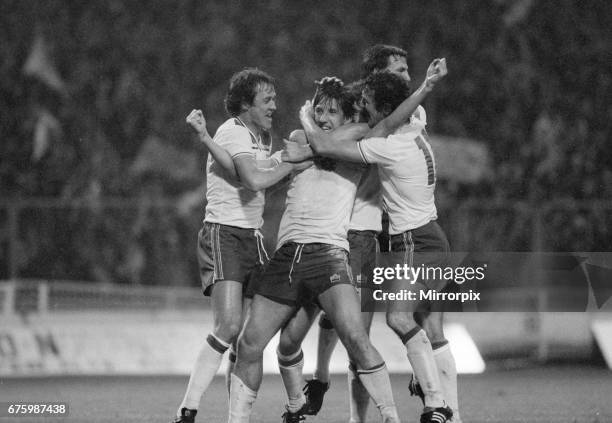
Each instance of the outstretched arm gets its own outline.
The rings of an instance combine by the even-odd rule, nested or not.
[[[445,58],[440,59],[434,59],[428,68],[425,79],[419,88],[407,99],[402,102],[390,115],[386,117],[367,133],[365,138],[380,137],[385,137],[397,130],[402,124],[408,121],[416,109],[419,105],[433,89],[436,84],[448,74],[447,70]]]
[[[319,128],[314,121],[311,101],[306,102],[300,111],[300,120],[310,142],[311,146],[316,153],[321,155],[360,163],[363,159],[357,145],[354,141],[362,138],[385,137],[396,130],[403,123],[407,121],[420,103],[440,80],[447,74],[445,59],[435,59],[428,69],[426,79],[416,92],[398,106],[398,108],[373,128],[364,129],[363,125],[356,124],[347,129],[346,133],[334,131],[330,133],[326,133]],[[352,140],[349,136],[353,136]]]

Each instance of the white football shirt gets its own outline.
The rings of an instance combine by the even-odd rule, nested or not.
[[[363,169],[363,165],[337,162],[336,169],[332,172],[314,166],[294,175],[287,193],[285,208],[280,224],[278,236],[277,248],[290,241],[301,243],[323,243],[335,245],[348,251],[349,247],[347,237],[349,221],[359,180]]]
[[[207,164],[207,201],[205,218],[206,222],[216,223],[244,228],[260,228],[263,224],[263,212],[265,200],[265,190],[255,192],[243,187],[240,182],[231,178],[209,153]],[[264,143],[261,137],[257,137],[237,118],[230,118],[218,128],[213,140],[227,151],[234,158],[242,156],[249,156],[257,160],[264,160],[270,158],[270,140]]]
[[[385,138],[371,138],[362,140],[358,144],[362,158],[365,163],[378,165],[378,171],[382,188],[383,204],[389,215],[389,233],[393,235],[422,226],[437,218],[437,211],[435,206],[434,197],[436,178],[435,159],[425,130],[422,125],[408,123],[401,127],[393,134]]]
[[[382,205],[381,186],[377,167],[371,164],[368,169],[363,175],[357,189],[357,192],[349,226],[350,230],[369,230],[377,232],[382,232]],[[410,125],[420,129],[424,129],[427,123],[426,113],[424,108],[420,104],[410,119]]]

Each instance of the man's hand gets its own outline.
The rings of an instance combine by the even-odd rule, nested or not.
[[[313,122],[313,116],[314,116],[312,104],[310,100],[307,100],[303,106],[301,108],[299,113],[299,117],[302,124],[303,125],[309,124]]]
[[[290,162],[294,163],[301,162],[308,159],[314,156],[310,147],[306,145],[301,145],[296,142],[283,139],[284,147],[281,153],[281,158],[283,162]]]
[[[448,74],[445,58],[435,58],[432,62],[428,68],[425,82],[425,86],[428,91],[431,91],[437,82],[444,78]]]
[[[207,134],[206,121],[201,110],[197,109],[193,109],[186,119],[186,122],[193,128],[195,132],[199,135]]]

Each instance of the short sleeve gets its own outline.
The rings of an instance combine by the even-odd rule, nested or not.
[[[386,138],[378,137],[374,137],[372,138],[368,138],[358,142],[358,146],[363,162],[369,164],[379,164],[393,162],[393,157],[392,144],[388,142]]]
[[[214,141],[228,151],[228,152],[233,159],[239,156],[246,155],[253,156],[252,142],[249,130],[241,126],[235,126],[223,128],[215,134]]]

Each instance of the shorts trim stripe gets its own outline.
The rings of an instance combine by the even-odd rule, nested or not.
[[[212,224],[211,237],[211,248],[213,257],[214,267],[214,280],[224,279],[223,272],[221,254],[219,235],[220,225],[218,224]]]
[[[408,231],[403,233],[404,253],[404,263],[409,265],[409,267],[413,267],[414,244],[412,237],[412,231]]]

